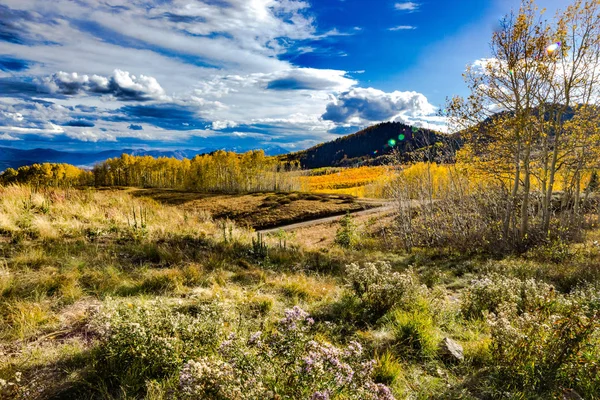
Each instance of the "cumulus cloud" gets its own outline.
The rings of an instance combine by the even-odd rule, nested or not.
[[[422,94],[415,92],[402,92],[396,91],[388,93],[372,88],[354,88],[349,91],[342,93],[332,102],[327,105],[327,111],[321,116],[325,120],[337,123],[364,123],[389,120],[400,115],[412,116],[413,117],[433,114],[436,108],[428,102],[427,98]]]
[[[0,98],[0,132],[11,132],[17,134],[28,134],[30,133],[50,135],[64,133],[64,129],[59,125],[71,120],[70,111],[66,108],[55,104],[43,102],[27,102],[20,99],[12,98]]]
[[[115,69],[111,77],[95,75],[78,74],[77,72],[69,73],[61,71],[43,79],[43,84],[52,92],[67,95],[90,94],[107,95],[111,95],[120,100],[125,101],[167,100],[165,92],[156,79],[150,76],[141,75],[137,77],[126,71]]]
[[[223,130],[229,128],[234,128],[238,126],[239,124],[233,121],[213,121],[212,124],[211,128],[214,130]]]
[[[374,118],[413,118],[410,105],[405,105],[392,94],[381,92],[368,98],[361,110],[351,110],[361,91],[372,90],[357,88],[358,83],[346,71],[296,67],[290,60],[299,53],[308,52],[331,55],[344,50],[335,45],[338,37],[360,33],[360,28],[342,30],[318,24],[307,0],[112,0],[52,0],[3,0],[0,6],[0,38],[5,56],[0,57],[0,106],[0,134],[27,137],[32,131],[46,136],[57,135],[79,141],[123,141],[128,139],[166,141],[187,147],[183,139],[211,134],[226,142],[226,135],[237,132],[258,145],[257,133],[261,141],[276,140],[287,145],[306,146],[335,138],[334,132],[338,127],[363,126]],[[405,12],[417,10],[418,3],[402,2],[398,9]]]

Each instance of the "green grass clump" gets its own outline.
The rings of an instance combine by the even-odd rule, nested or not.
[[[403,368],[402,363],[398,359],[391,351],[386,351],[377,357],[377,364],[374,371],[374,380],[377,382],[392,386],[397,379],[402,376],[403,372]]]
[[[393,333],[396,351],[399,355],[411,357],[416,357],[424,359],[431,359],[436,355],[441,338],[434,323],[433,317],[428,312],[415,310],[409,311],[395,310],[388,318],[390,327]]]

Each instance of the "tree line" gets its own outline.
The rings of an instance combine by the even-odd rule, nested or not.
[[[29,184],[35,186],[43,186],[64,187],[85,186],[93,184],[93,173],[69,164],[61,163],[42,163],[18,167],[18,169],[8,168],[0,174],[0,184],[4,185],[17,184]]]
[[[152,188],[172,188],[207,192],[240,193],[263,191],[291,191],[300,189],[299,170],[298,163],[282,163],[277,158],[267,156],[261,150],[238,154],[233,152],[219,151],[208,154],[198,155],[192,159],[179,160],[175,158],[144,156],[135,156],[124,154],[120,157],[112,158],[96,165],[90,172],[68,164],[58,164],[46,163],[5,170],[0,176],[0,184],[30,184],[38,186],[128,186]]]

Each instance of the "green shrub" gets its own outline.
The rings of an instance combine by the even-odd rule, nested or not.
[[[401,273],[393,271],[389,263],[385,262],[366,263],[362,266],[355,263],[346,266],[345,273],[345,281],[352,294],[360,300],[361,306],[364,311],[364,316],[374,322],[395,307],[408,307],[427,292],[427,288],[420,284],[417,275],[411,270]]]
[[[142,389],[147,379],[163,378],[177,371],[184,362],[213,350],[218,342],[223,319],[222,314],[214,304],[205,304],[196,306],[193,313],[185,313],[161,302],[137,303],[118,303],[110,302],[93,321],[92,326],[100,336],[100,344],[98,348],[97,359],[101,375],[114,384],[130,387],[134,392]]]
[[[396,358],[392,352],[386,351],[381,355],[377,357],[377,363],[375,367],[374,374],[374,382],[381,383],[387,385],[391,385],[395,382],[398,377],[402,375],[403,371],[402,365]]]
[[[336,232],[335,243],[342,247],[347,248],[353,248],[357,244],[358,240],[358,235],[356,226],[353,220],[351,215],[349,213],[342,217],[339,223],[340,225]]]
[[[436,330],[432,316],[426,311],[407,311],[395,310],[390,317],[390,325],[392,329],[398,353],[402,355],[407,355],[420,358],[433,358],[437,351],[441,338]]]
[[[597,337],[600,326],[600,303],[593,306],[589,302],[570,297],[567,301],[568,306],[559,313],[553,312],[551,307],[543,307],[534,312],[526,312],[517,316],[510,310],[499,309],[498,315],[491,315],[489,320],[492,334],[491,359],[493,383],[499,392],[508,393],[515,397],[530,398],[548,398],[561,396],[561,389],[572,389],[585,398],[595,398],[600,392],[600,344]]]
[[[532,311],[543,305],[549,306],[552,303],[546,300],[555,298],[556,294],[553,286],[533,279],[521,280],[517,278],[506,277],[498,274],[493,273],[485,277],[472,281],[470,287],[465,290],[462,305],[462,311],[464,316],[468,318],[482,318],[486,312],[496,313],[501,306],[513,308],[515,312],[522,313],[526,311]]]
[[[549,243],[537,246],[530,249],[525,255],[525,257],[539,261],[544,262],[562,263],[570,259],[574,256],[570,243],[563,239],[558,238]]]

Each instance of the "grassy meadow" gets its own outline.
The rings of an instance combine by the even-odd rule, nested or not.
[[[572,391],[588,399],[600,398],[600,333],[598,326],[600,271],[600,233],[591,228],[583,241],[550,245],[503,257],[420,246],[406,253],[392,218],[347,218],[322,231],[328,241],[307,246],[302,242],[302,230],[262,236],[231,221],[214,219],[208,211],[185,202],[157,200],[130,190],[60,189],[9,185],[0,188],[0,399],[138,399],[299,399],[558,398]],[[447,337],[462,349],[452,355],[443,343]]]

